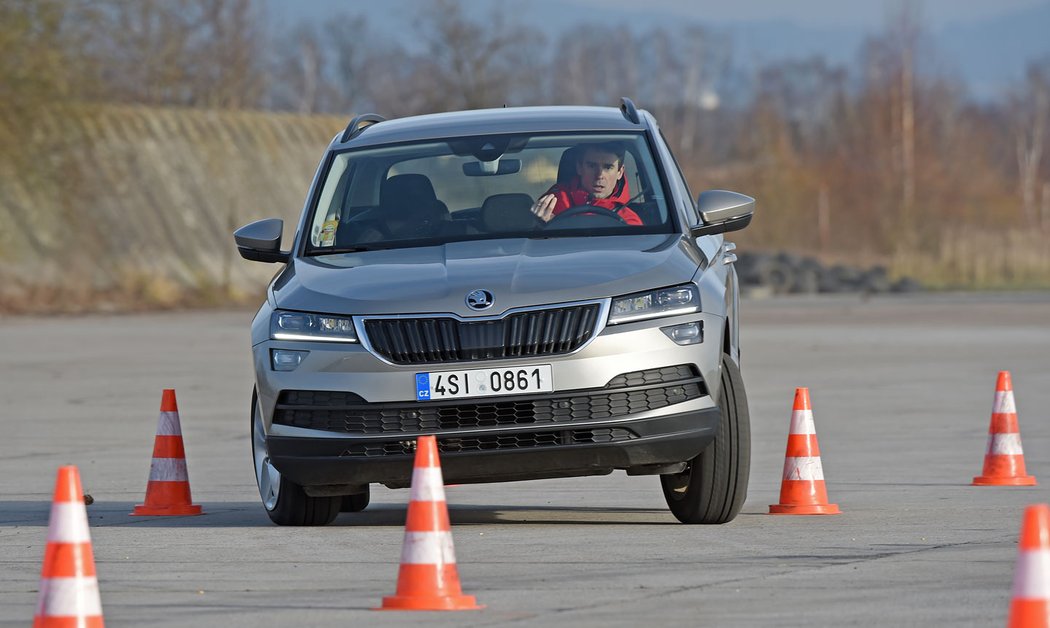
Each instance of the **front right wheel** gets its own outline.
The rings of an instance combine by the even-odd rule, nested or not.
[[[268,455],[266,444],[266,435],[257,396],[257,391],[253,391],[252,404],[252,440],[253,458],[259,492],[269,518],[278,525],[291,526],[321,526],[332,522],[339,513],[344,500],[341,496],[329,497],[313,497],[306,494],[302,487],[285,478],[273,465]]]
[[[721,392],[718,404],[721,414],[717,436],[702,452],[690,461],[686,469],[679,473],[661,475],[661,482],[665,498],[670,509],[680,522],[694,524],[723,524],[735,518],[743,504],[746,496],[750,469],[750,437],[749,416],[744,386],[739,369],[728,355],[723,355],[721,373]]]

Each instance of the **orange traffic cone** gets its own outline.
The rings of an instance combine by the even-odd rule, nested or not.
[[[422,436],[418,438],[396,594],[384,597],[381,610],[467,610],[483,608],[476,603],[475,597],[462,594],[456,563],[442,476],[435,436]]]
[[[1019,551],[1014,574],[1013,590],[1008,622],[1008,628],[1047,628],[1050,624],[1050,505],[1044,504],[1029,505],[1025,510],[1019,543]]]
[[[201,506],[192,504],[185,454],[175,393],[174,389],[164,389],[163,393],[154,450],[146,492],[145,503],[135,506],[132,515],[197,515],[202,513]]]
[[[1036,479],[1026,474],[1025,464],[1013,393],[1010,372],[1001,370],[998,375],[989,431],[989,437],[982,475],[974,478],[972,484],[984,486],[991,485],[1029,486],[1037,485]]]
[[[99,591],[87,517],[79,473],[76,466],[59,467],[50,516],[48,534],[37,606],[33,628],[62,628],[67,627],[100,628],[104,626]]]
[[[817,515],[840,514],[837,504],[829,504],[825,484],[809,396],[808,388],[801,387],[796,389],[786,451],[781,492],[779,504],[770,506],[770,514]]]

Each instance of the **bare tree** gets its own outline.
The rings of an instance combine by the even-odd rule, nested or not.
[[[1048,119],[1050,115],[1050,57],[1041,63],[1030,63],[1023,86],[1009,99],[1015,139],[1019,189],[1022,203],[1022,214],[1028,228],[1045,227],[1045,212],[1041,211],[1041,205],[1046,205],[1045,190],[1042,204],[1038,197],[1041,161],[1048,134]]]
[[[294,27],[287,36],[280,38],[281,44],[274,47],[271,63],[270,94],[272,106],[278,109],[290,109],[303,113],[334,113],[345,114],[375,108],[383,77],[398,70],[394,65],[402,57],[402,51],[370,35],[366,16],[339,14],[319,27],[303,22]]]
[[[865,51],[868,88],[884,90],[888,97],[883,113],[887,116],[889,135],[892,141],[890,166],[896,177],[895,187],[899,193],[897,214],[901,233],[908,237],[914,232],[914,211],[916,195],[916,90],[915,86],[916,58],[924,35],[917,5],[901,0],[888,17],[886,28],[882,34],[868,41]]]
[[[422,92],[425,110],[436,111],[490,107],[535,98],[535,89],[538,84],[537,54],[546,52],[544,34],[511,22],[497,6],[489,16],[487,22],[476,21],[467,16],[459,2],[451,0],[437,0],[424,10],[416,26],[424,51],[412,57],[415,84],[406,87]]]
[[[261,103],[264,93],[263,21],[258,6],[249,0],[140,0],[132,3],[119,0],[102,0],[96,4],[102,22],[88,52],[101,69],[101,82],[106,98],[112,100],[153,104],[175,104],[224,108],[256,107]]]
[[[43,104],[78,96],[92,83],[93,69],[83,53],[87,42],[97,28],[98,14],[88,0],[1,0],[0,5],[0,103],[29,112]]]

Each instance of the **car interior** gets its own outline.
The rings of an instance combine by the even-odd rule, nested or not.
[[[395,159],[348,167],[341,177],[333,195],[332,204],[338,207],[338,213],[330,209],[329,216],[338,216],[334,247],[340,248],[379,243],[391,240],[456,239],[549,230],[555,223],[545,223],[532,213],[531,206],[553,183],[568,184],[576,175],[576,162],[581,146],[571,146],[561,151],[555,179],[540,182],[530,181],[532,194],[524,191],[490,193],[479,204],[451,208],[435,188],[435,180],[441,181],[449,189],[464,182],[477,184],[475,189],[486,191],[512,189],[523,180],[517,170],[499,186],[491,185],[493,179],[469,175],[464,163],[461,174],[433,173],[440,176],[436,180],[421,172],[403,172],[413,167]],[[647,180],[632,147],[628,149],[626,176],[632,196],[629,206],[642,220],[645,226],[668,225],[653,192],[652,182]],[[623,224],[592,213],[557,221],[557,229],[584,229],[621,228]],[[315,220],[313,244],[317,247],[319,229]],[[438,162],[434,158],[423,160],[417,158],[415,162]],[[354,204],[358,200],[372,201],[366,204]],[[470,194],[460,194],[470,201]]]

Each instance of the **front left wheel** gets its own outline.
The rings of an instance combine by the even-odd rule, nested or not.
[[[690,461],[686,469],[681,473],[661,475],[661,481],[666,501],[670,509],[680,522],[694,524],[722,524],[734,519],[743,505],[746,496],[750,469],[750,436],[749,415],[744,387],[739,369],[728,355],[723,355],[721,373],[721,394],[718,402],[721,418],[716,438],[697,456]]]
[[[269,458],[266,446],[266,437],[256,391],[253,390],[251,420],[253,457],[258,487],[263,504],[270,519],[277,525],[290,526],[318,526],[330,524],[340,512],[343,498],[339,496],[331,497],[311,497],[304,492],[303,488],[284,477],[273,465]]]

